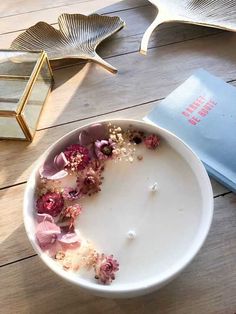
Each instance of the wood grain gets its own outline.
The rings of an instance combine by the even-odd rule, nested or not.
[[[55,87],[46,105],[39,124],[39,129],[88,117],[88,111],[90,117],[111,111],[163,98],[193,73],[198,68],[202,67],[212,73],[221,77],[225,80],[233,80],[236,76],[236,70],[235,65],[236,56],[234,52],[236,48],[236,34],[230,33],[223,33],[206,38],[197,39],[167,46],[151,49],[147,58],[137,53],[111,58],[109,58],[109,62],[119,70],[118,75],[112,75],[106,72],[97,65],[87,64],[59,70],[55,72]]]
[[[140,6],[149,4],[143,0],[128,0],[124,1],[116,0],[89,0],[81,2],[69,5],[65,5],[57,7],[48,8],[44,10],[23,13],[19,16],[15,15],[0,18],[0,34],[4,34],[23,30],[29,27],[42,20],[50,24],[56,24],[58,16],[63,13],[73,13],[90,14],[94,12],[99,10],[99,13],[108,13]]]
[[[114,16],[119,15],[119,17],[123,19],[126,23],[126,25],[125,29],[120,32],[117,33],[115,37],[116,39],[120,38],[134,35],[142,33],[143,29],[148,26],[148,23],[153,19],[155,15],[155,11],[154,11],[152,6],[149,5],[142,7],[142,14],[140,14],[140,9],[135,7],[136,8],[131,8],[127,2],[125,7],[125,5],[123,5],[123,10],[119,11],[120,12],[109,13],[110,16]],[[8,34],[2,35],[0,35],[0,45],[5,48],[8,48],[13,40],[22,32],[13,32]],[[137,24],[134,23],[135,19],[137,19],[137,14],[139,18],[139,23]],[[57,28],[57,25],[54,25],[55,28]],[[110,38],[108,42],[110,42]],[[103,11],[104,12],[105,8]]]
[[[50,8],[57,8],[61,6],[69,5],[82,2],[85,2],[85,0],[59,0],[55,1],[41,0],[28,1],[22,0],[10,0],[6,1],[2,1],[0,4],[0,18],[5,17],[13,16],[14,15],[20,15],[26,13],[37,11],[41,11],[46,10]]]
[[[108,40],[105,49],[100,50],[104,57],[110,57],[115,55],[132,51],[138,50],[144,30],[147,28],[155,16],[155,11],[151,5],[148,5],[141,7],[129,8],[128,10],[124,7],[121,11],[113,13],[109,13],[110,16],[115,16],[117,15],[126,22],[126,27]],[[149,48],[164,45],[173,42],[195,38],[199,36],[205,36],[221,32],[223,32],[217,29],[210,28],[193,25],[189,25],[178,23],[173,23],[169,24],[164,24],[159,27],[158,31],[158,35],[154,32],[149,45]],[[2,48],[9,48],[12,41],[22,32],[20,31],[1,35],[0,36],[0,44]],[[125,37],[126,41],[121,45],[117,44]],[[135,23],[138,17],[139,23]],[[57,24],[53,26],[57,29]],[[104,47],[104,43],[100,46]]]
[[[235,240],[236,234],[236,196],[232,193],[227,196],[215,198],[215,210],[212,228],[205,244],[195,259],[180,276],[171,283],[159,291],[144,297],[124,300],[106,299],[91,296],[74,286],[69,285],[45,267],[39,258],[35,257],[3,267],[0,273],[0,279],[2,286],[0,297],[1,307],[5,313],[71,313],[78,313],[82,314],[93,313],[103,313],[130,314],[134,313],[187,314],[233,314],[236,309],[236,287],[235,283],[236,277],[236,270],[235,266],[236,252]],[[12,239],[19,234],[13,232]]]
[[[26,235],[23,223],[23,217],[22,213],[23,205],[23,196],[25,185],[26,184],[10,188],[4,191],[0,191],[0,206],[1,210],[0,227],[1,232],[0,233],[0,266],[26,257],[35,254],[35,253]]]

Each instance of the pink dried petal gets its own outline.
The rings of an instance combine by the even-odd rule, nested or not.
[[[62,151],[59,155],[55,156],[54,161],[54,163],[57,169],[60,170],[64,169],[68,163],[68,161],[64,153]]]
[[[107,130],[105,125],[104,124],[96,123],[98,124],[94,124],[87,128],[87,130],[83,130],[79,135],[79,143],[84,146],[86,146],[96,141],[96,140],[100,140],[106,138],[107,136]]]
[[[47,179],[54,180],[59,180],[67,176],[68,174],[68,172],[64,170],[60,170],[62,171],[57,172],[54,174],[48,177],[47,178]]]
[[[56,242],[51,245],[45,248],[48,250],[48,255],[55,258],[57,252],[60,251],[64,251],[64,250],[60,242],[58,241],[54,241]]]
[[[81,242],[77,234],[75,233],[66,233],[66,234],[58,236],[58,243],[59,241],[62,247],[64,249],[62,250],[75,249],[81,246]]]
[[[41,214],[37,213],[36,215],[37,219],[37,222],[40,223],[44,221],[48,221],[52,223],[54,223],[54,220],[52,216],[48,214]]]
[[[68,172],[64,170],[60,170],[59,172],[56,168],[53,168],[53,166],[44,164],[44,166],[39,169],[39,171],[40,177],[47,178],[45,179],[52,180],[58,180],[63,178],[68,175]]]
[[[39,243],[39,244],[42,248],[47,246],[48,245],[52,244],[56,241],[57,237],[57,235],[61,233],[60,228],[56,225],[55,224],[48,221],[44,221],[40,223],[39,223],[36,228],[36,237]]]
[[[51,162],[45,162],[43,166],[39,169],[39,173],[41,177],[51,180],[58,180],[68,175],[68,172],[64,170],[64,169],[68,163],[68,161],[66,158],[66,157],[62,151],[59,155],[55,156],[54,160]]]
[[[58,237],[58,241],[59,241],[64,244],[70,244],[78,242],[80,242],[80,240],[77,234],[75,233],[67,233],[62,235],[61,233]]]

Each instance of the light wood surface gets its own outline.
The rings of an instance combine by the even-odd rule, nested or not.
[[[0,47],[7,48],[15,37],[24,29],[41,20],[46,21],[56,26],[58,15],[65,12],[72,13],[91,13],[96,10],[113,15],[119,15],[126,23],[126,27],[99,47],[99,53],[119,70],[118,75],[111,75],[98,66],[77,61],[77,65],[66,62],[59,65],[59,69],[55,70],[55,87],[45,107],[33,143],[0,140],[0,204],[1,208],[0,225],[0,277],[1,283],[0,302],[1,306],[0,313],[134,313],[227,314],[234,314],[236,310],[236,269],[235,265],[236,255],[236,196],[214,180],[211,180],[215,197],[215,213],[211,231],[203,248],[188,268],[174,281],[160,291],[144,297],[131,300],[110,300],[94,297],[62,281],[43,265],[34,252],[24,232],[22,213],[22,203],[25,184],[36,160],[43,151],[64,134],[86,123],[100,119],[123,117],[140,119],[182,82],[197,68],[202,67],[219,76],[236,86],[236,34],[189,25],[171,24],[160,27],[158,33],[154,33],[149,44],[148,57],[141,56],[138,51],[142,34],[155,16],[155,9],[145,0],[128,0],[124,1],[110,0],[79,0],[35,1],[11,0],[0,3]]]

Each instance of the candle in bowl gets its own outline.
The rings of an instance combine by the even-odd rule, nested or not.
[[[208,176],[201,162],[190,149],[178,138],[164,129],[134,120],[112,120],[93,125],[87,125],[68,134],[53,145],[42,157],[30,178],[26,190],[24,204],[24,219],[27,233],[34,248],[46,264],[60,276],[97,295],[109,297],[132,297],[148,293],[163,286],[183,270],[197,253],[205,240],[211,224],[213,209],[212,191]],[[41,239],[45,240],[41,233],[42,218],[53,212],[54,236],[46,247],[40,243]],[[71,146],[76,144],[86,148],[75,162]],[[47,202],[53,195],[48,192],[61,195],[52,200],[56,202],[58,212],[52,211]],[[75,217],[68,216],[72,209]],[[47,221],[46,225],[51,226]]]

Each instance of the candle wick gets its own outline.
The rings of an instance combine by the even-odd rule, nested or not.
[[[158,186],[156,181],[153,185],[152,184],[150,188],[152,192],[156,192],[157,190],[157,188]]]

